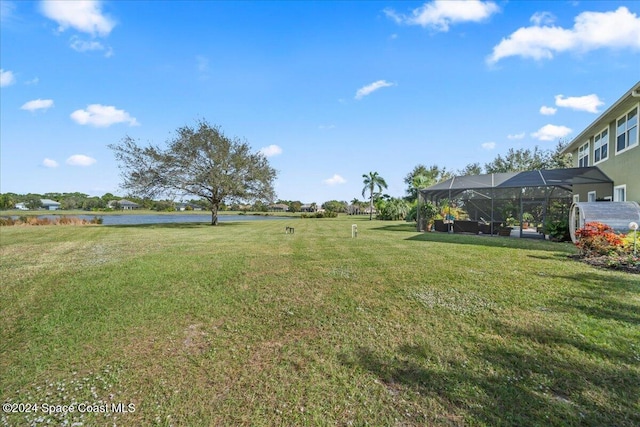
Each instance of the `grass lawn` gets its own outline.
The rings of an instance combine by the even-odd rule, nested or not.
[[[172,224],[137,226],[88,226],[0,227],[0,394],[2,402],[41,404],[38,412],[0,415],[0,425],[26,425],[44,422],[92,425],[228,426],[232,425],[513,426],[640,426],[640,276],[600,270],[566,258],[575,251],[571,245],[510,238],[416,233],[410,224],[341,217],[336,219],[301,219],[223,223],[216,227],[197,224]],[[44,414],[42,403],[49,412],[59,405],[75,405],[76,412]],[[111,403],[123,403],[129,412],[112,412]],[[359,236],[351,239],[351,223],[358,223]],[[295,226],[295,234],[284,234],[284,225]]]

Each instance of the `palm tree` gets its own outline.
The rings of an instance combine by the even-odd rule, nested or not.
[[[369,202],[370,216],[370,220],[372,220],[373,204],[374,197],[375,193],[375,188],[377,187],[379,192],[387,188],[387,184],[385,180],[376,172],[369,172],[369,174],[363,174],[362,177],[364,178],[363,182],[365,186],[364,187],[362,192],[362,196],[366,198],[365,194],[368,190],[370,203]]]

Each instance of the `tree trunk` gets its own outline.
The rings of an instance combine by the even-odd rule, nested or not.
[[[372,219],[373,203],[373,195],[371,195],[370,200],[370,222]]]
[[[213,205],[211,208],[211,212],[212,216],[211,223],[212,226],[216,226],[218,223],[218,207],[217,205]]]

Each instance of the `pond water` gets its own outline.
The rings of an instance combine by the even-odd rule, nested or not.
[[[96,217],[103,218],[103,225],[137,225],[148,224],[171,223],[210,223],[211,219],[211,214],[139,214],[107,215],[101,215],[98,213],[94,215],[92,214],[69,215],[67,216],[87,220],[91,220]],[[262,215],[218,215],[218,222],[248,221],[261,220],[271,220],[296,219],[291,217],[266,216]],[[45,218],[54,219],[61,216],[57,215],[39,215],[38,218]],[[19,216],[13,216],[15,220]]]

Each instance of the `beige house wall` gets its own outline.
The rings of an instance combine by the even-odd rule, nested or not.
[[[599,168],[614,181],[614,187],[625,186],[626,201],[636,201],[640,203],[640,122],[637,126],[637,138],[629,147],[616,153],[617,137],[617,120],[636,108],[640,117],[640,81],[628,92],[571,142],[571,143],[563,152],[572,154],[574,167],[579,167],[579,150],[585,143],[589,142],[589,159],[588,166],[595,166]],[[575,185],[573,189],[574,198],[579,196],[579,201],[584,202],[588,200],[589,191],[595,191],[597,199],[601,200],[607,197],[615,198],[610,186],[600,184],[596,185],[585,185]],[[594,140],[596,135],[600,135],[604,129],[608,129],[609,140],[608,145],[608,158],[594,163]]]

